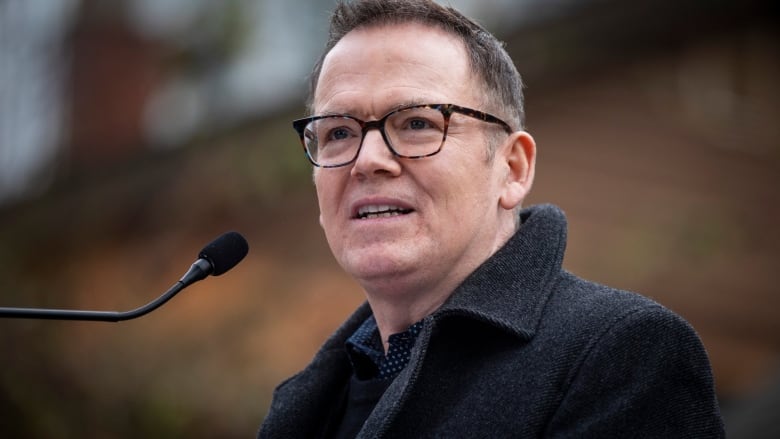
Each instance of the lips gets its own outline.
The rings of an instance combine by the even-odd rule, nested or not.
[[[413,209],[402,205],[394,204],[364,204],[355,209],[353,217],[355,219],[368,219],[385,218],[395,216],[405,215],[413,212]]]

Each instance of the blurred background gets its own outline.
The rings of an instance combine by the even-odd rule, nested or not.
[[[327,336],[364,299],[360,290],[334,263],[319,227],[310,170],[289,121],[302,116],[307,74],[324,44],[330,0],[0,0],[0,306],[129,310],[150,301],[176,282],[206,243],[228,229],[243,232],[250,244],[249,257],[230,273],[193,285],[164,307],[140,319],[116,323],[0,319],[0,436],[10,438],[253,437],[265,414],[275,385],[304,366]],[[711,357],[719,396],[731,438],[780,437],[774,417],[780,410],[780,301],[776,279],[780,246],[780,69],[777,9],[773,1],[701,0],[620,1],[616,0],[452,0],[452,5],[477,18],[504,41],[526,80],[528,127],[540,147],[536,183],[528,204],[555,202],[567,212],[571,230],[565,267],[582,277],[645,294],[681,314],[698,330]]]

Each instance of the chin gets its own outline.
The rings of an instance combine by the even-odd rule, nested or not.
[[[361,284],[382,283],[388,281],[393,281],[414,270],[419,264],[383,253],[371,252],[362,252],[350,255],[342,260],[340,264],[345,271],[358,280]]]

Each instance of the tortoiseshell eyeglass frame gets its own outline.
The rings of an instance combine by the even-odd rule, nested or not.
[[[440,152],[446,140],[450,118],[453,113],[457,113],[486,122],[499,125],[509,134],[513,132],[512,128],[505,122],[497,117],[481,111],[453,104],[421,104],[407,106],[393,110],[377,120],[369,121],[364,121],[349,115],[340,115],[336,114],[313,116],[296,120],[292,122],[293,127],[298,134],[306,156],[309,162],[316,167],[327,168],[343,167],[352,163],[356,160],[362,147],[363,141],[368,130],[375,128],[379,130],[386,145],[394,156],[409,159],[419,159],[432,156]],[[444,124],[442,140],[437,149],[430,153],[422,155],[404,155],[397,152],[390,143],[385,131],[385,121],[396,113],[416,108],[427,108],[437,110],[444,116]],[[315,161],[306,144],[306,127],[312,122],[326,118],[344,118],[352,120],[358,123],[362,130],[360,142],[354,156],[350,160],[335,164],[323,165]]]

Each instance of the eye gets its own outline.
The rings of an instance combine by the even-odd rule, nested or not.
[[[416,131],[437,130],[441,130],[440,124],[433,118],[423,117],[416,115],[394,121],[393,126],[396,131]]]
[[[429,121],[424,119],[416,118],[418,119],[412,119],[406,122],[408,129],[417,130],[421,130],[429,128],[433,128],[433,124]]]
[[[388,120],[393,130],[400,133],[405,131],[418,133],[426,131],[442,131],[444,126],[444,118],[440,111],[431,108],[423,107],[414,107],[407,109],[401,110],[396,113]]]
[[[334,128],[329,131],[326,139],[329,141],[334,141],[345,140],[353,135],[352,131],[346,127],[337,127],[339,128]]]
[[[313,129],[320,144],[335,143],[343,142],[360,136],[360,126],[351,119],[343,117],[327,117],[317,121]]]

